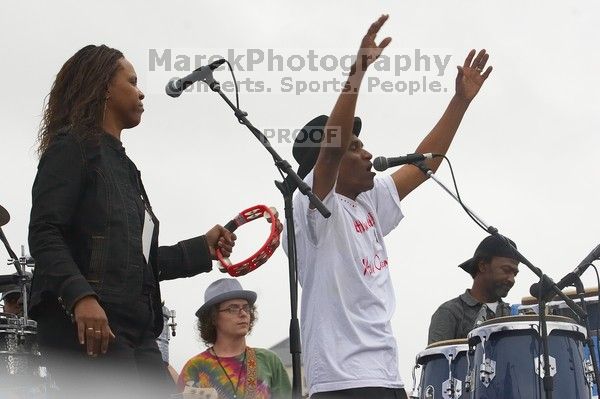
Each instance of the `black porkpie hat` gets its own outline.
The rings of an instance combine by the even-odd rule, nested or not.
[[[459,267],[470,274],[474,277],[477,269],[477,261],[483,257],[504,257],[514,259],[522,263],[522,257],[515,251],[516,245],[513,241],[506,237],[493,235],[490,235],[481,241],[481,242],[476,249],[473,257],[460,264]]]
[[[302,128],[296,137],[293,147],[293,155],[299,166],[297,173],[303,180],[313,168],[319,155],[320,148],[320,144],[323,139],[324,128],[329,118],[325,115],[320,115],[309,122]],[[358,136],[362,127],[362,120],[358,117],[354,117],[353,134]]]

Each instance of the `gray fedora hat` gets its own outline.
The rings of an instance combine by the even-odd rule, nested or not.
[[[257,298],[256,292],[247,290],[244,290],[238,280],[233,278],[222,278],[210,284],[205,293],[205,303],[196,311],[195,316],[200,317],[205,312],[209,310],[212,306],[232,299],[246,299],[250,305],[254,304]]]

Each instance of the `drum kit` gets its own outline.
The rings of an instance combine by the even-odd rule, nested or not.
[[[8,265],[13,265],[16,269],[16,273],[9,275],[0,275],[0,292],[21,291],[22,314],[0,313],[0,398],[46,398],[54,388],[45,367],[42,365],[41,358],[37,343],[37,322],[28,318],[27,303],[27,292],[31,282],[31,274],[26,271],[26,267],[34,267],[33,259],[25,255],[23,246],[21,250],[21,256],[17,257],[11,248],[1,228],[10,221],[10,214],[0,205],[0,239],[4,244],[11,258],[8,261]]]
[[[37,343],[37,322],[28,318],[27,302],[32,273],[26,271],[26,268],[35,268],[35,262],[30,256],[26,256],[23,245],[21,249],[21,256],[17,257],[11,248],[1,228],[10,221],[10,216],[7,210],[0,205],[0,239],[4,244],[11,258],[8,261],[8,265],[13,265],[18,272],[8,275],[0,275],[0,293],[21,291],[22,305],[22,314],[14,314],[0,311],[0,399],[37,399],[60,398],[60,390],[54,383],[43,362]],[[175,336],[177,323],[175,321],[176,311],[163,306],[164,329],[157,342],[161,351],[168,362],[168,351],[170,336]]]
[[[21,292],[23,314],[0,313],[0,399],[9,398],[38,398],[57,397],[58,392],[41,360],[41,356],[37,343],[37,322],[28,318],[27,299],[28,288],[31,284],[31,273],[26,272],[27,267],[34,268],[35,264],[33,259],[25,255],[24,248],[21,249],[22,255],[18,258],[11,248],[1,228],[10,221],[10,215],[4,207],[0,206],[0,239],[4,244],[10,256],[8,263],[16,268],[16,273],[9,275],[0,275],[0,292],[17,291]],[[279,241],[280,232],[277,212],[274,208],[258,205],[243,211],[225,226],[232,232],[245,223],[264,217],[271,225],[269,237],[256,253],[247,259],[233,264],[218,251],[218,255],[221,265],[221,271],[226,272],[233,276],[241,276],[255,269],[265,263],[273,253]],[[169,335],[176,336],[175,311],[163,306],[164,329],[157,341],[165,362],[168,362]],[[187,392],[188,397],[212,397],[210,392]]]
[[[432,344],[417,355],[413,375],[413,390],[411,399],[546,399],[546,394],[543,388],[544,366],[539,318],[532,310],[531,298],[523,298],[522,305],[513,307],[519,314],[485,321],[469,333],[467,339],[443,341]],[[548,335],[550,374],[553,378],[553,388],[554,398],[567,399],[589,399],[597,397],[593,366],[588,352],[584,350],[588,330],[573,319],[559,314],[565,314],[564,302],[550,302],[546,308],[546,323]],[[590,301],[593,309],[597,309],[598,301]],[[596,324],[592,331],[599,331]]]
[[[542,386],[545,373],[544,360],[542,356],[541,327],[535,298],[525,297],[520,306],[512,306],[517,315],[487,320],[471,331],[466,339],[451,340],[434,343],[418,354],[413,372],[412,399],[546,399],[546,395]],[[0,276],[0,293],[16,285],[22,293],[23,315],[0,313],[0,398],[45,398],[53,395],[54,387],[45,368],[41,364],[41,356],[36,342],[37,324],[27,317],[27,287],[31,279],[26,267],[34,267],[33,259],[25,255],[23,247],[21,256],[17,257],[11,249],[1,228],[11,219],[9,213],[0,205],[0,237],[11,257],[9,261],[17,270],[16,274]],[[561,300],[545,304],[550,370],[556,399],[593,399],[596,392],[594,373],[589,353],[584,350],[588,333],[586,328],[575,321],[576,316]],[[589,297],[599,294],[597,289],[587,291],[585,296],[591,315],[591,330],[597,335],[600,328],[598,316],[598,301]],[[242,275],[265,262],[246,263],[241,270],[229,270],[232,264],[221,258],[230,275]],[[171,327],[171,335],[175,335],[175,312],[165,308],[165,332]],[[254,214],[277,220],[272,210],[260,208]],[[257,217],[253,216],[241,221],[240,225]],[[189,397],[197,397],[197,392],[188,392]],[[278,236],[278,232],[273,229],[271,236]],[[576,297],[574,293],[566,293],[571,297]]]

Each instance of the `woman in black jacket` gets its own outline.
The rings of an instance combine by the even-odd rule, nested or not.
[[[228,257],[236,237],[218,224],[202,236],[183,241],[173,246],[158,246],[158,221],[153,212],[136,166],[127,156],[120,140],[122,131],[137,126],[142,118],[144,95],[137,86],[137,77],[133,67],[120,51],[104,46],[89,45],[81,49],[64,64],[57,76],[47,100],[39,135],[39,153],[41,157],[32,192],[32,207],[29,231],[29,248],[36,261],[32,288],[31,314],[38,322],[39,343],[51,374],[62,391],[61,397],[131,397],[138,394],[144,397],[164,397],[173,388],[154,339],[163,329],[159,280],[189,277],[210,270],[217,246]]]

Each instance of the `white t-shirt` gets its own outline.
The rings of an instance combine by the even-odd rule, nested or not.
[[[389,263],[383,238],[403,219],[398,192],[390,175],[383,178],[376,178],[374,188],[359,195],[355,201],[331,191],[323,201],[332,214],[327,220],[315,209],[309,209],[309,202],[307,197],[298,193],[294,199],[294,211],[299,277],[302,288],[301,311],[301,323],[303,362],[309,394],[361,387],[373,387],[402,388],[403,383],[399,374],[397,348],[390,321],[395,309],[395,296],[389,273]],[[311,188],[313,176],[312,172],[304,179]],[[287,243],[285,236],[281,242]]]
[[[499,302],[495,302],[491,303],[486,303],[486,306],[494,313],[498,312],[497,311],[498,306]]]

